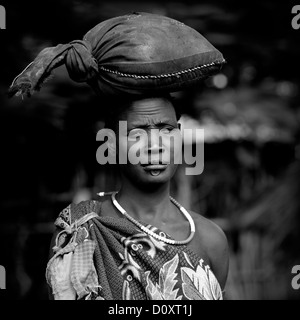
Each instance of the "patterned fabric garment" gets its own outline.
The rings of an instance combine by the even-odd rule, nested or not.
[[[48,263],[46,273],[47,281],[51,288],[55,299],[118,300],[185,300],[217,300],[222,299],[222,293],[219,283],[208,265],[185,245],[170,245],[157,240],[140,230],[125,218],[118,218],[106,216],[101,216],[101,202],[95,201],[84,201],[77,205],[72,204],[62,211],[55,222],[56,227],[60,230],[56,238],[56,244],[53,250],[54,254]],[[153,231],[165,237],[170,237],[153,226],[146,225]]]

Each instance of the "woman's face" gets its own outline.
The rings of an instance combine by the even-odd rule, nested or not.
[[[180,158],[182,147],[182,142],[180,130],[178,125],[174,108],[171,102],[165,98],[147,98],[134,101],[126,111],[121,114],[120,121],[126,121],[127,127],[127,134],[119,134],[118,144],[119,152],[123,153],[127,152],[127,164],[120,164],[121,173],[132,183],[141,186],[159,184],[163,184],[169,182],[176,170],[177,165]]]

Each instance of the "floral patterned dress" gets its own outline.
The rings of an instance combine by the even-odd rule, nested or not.
[[[56,237],[56,244],[53,249],[53,256],[48,263],[46,273],[46,278],[55,299],[142,300],[222,300],[222,293],[219,283],[208,265],[185,245],[171,245],[155,239],[142,231],[125,218],[118,218],[107,216],[101,216],[101,202],[95,201],[85,201],[78,204],[71,204],[61,212],[55,222],[59,232]],[[162,236],[170,238],[167,234],[152,226],[147,225],[148,228]]]

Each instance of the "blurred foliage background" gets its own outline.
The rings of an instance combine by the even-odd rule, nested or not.
[[[184,166],[180,166],[172,183],[172,193],[183,205],[212,219],[224,229],[229,241],[231,258],[227,290],[227,299],[299,299],[300,293],[291,288],[291,268],[300,262],[300,205],[300,164],[299,126],[300,116],[299,94],[300,90],[300,30],[293,30],[291,24],[293,2],[264,0],[239,1],[235,0],[163,1],[95,1],[67,0],[13,1],[2,1],[7,13],[7,30],[1,30],[0,89],[1,185],[0,264],[7,269],[7,284],[6,297],[14,299],[48,299],[44,275],[54,220],[60,211],[70,203],[97,197],[95,192],[115,190],[118,184],[118,176],[111,167],[98,165],[96,161],[96,133],[103,124],[103,109],[107,102],[99,100],[86,85],[79,85],[70,80],[65,69],[61,67],[41,91],[31,98],[7,98],[6,92],[14,77],[24,69],[44,47],[79,39],[92,27],[105,19],[135,11],[142,11],[163,14],[179,20],[196,29],[210,40],[225,56],[227,63],[222,72],[195,88],[176,94],[184,112],[182,120],[183,126],[205,128],[205,170],[200,176],[184,176]]]

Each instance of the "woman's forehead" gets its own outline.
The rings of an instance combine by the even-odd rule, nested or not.
[[[137,100],[132,103],[121,116],[122,120],[135,121],[145,119],[161,119],[159,120],[165,119],[176,120],[176,115],[174,107],[171,101],[165,98],[144,98],[146,99]]]

